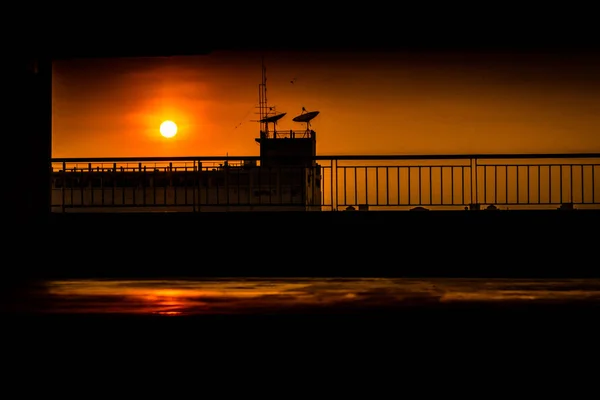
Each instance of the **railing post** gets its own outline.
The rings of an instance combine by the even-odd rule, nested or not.
[[[195,207],[196,201],[195,197],[196,195],[196,184],[195,184],[197,176],[196,167],[196,160],[193,160],[192,173],[192,183],[191,187],[192,191],[192,212],[195,213],[196,211],[196,205]],[[187,184],[187,180],[186,182],[186,193],[188,189]]]
[[[202,170],[202,164],[200,160],[196,160],[197,166],[197,176],[196,185],[195,185],[197,189],[197,206],[195,206],[195,211],[200,213],[201,209],[202,200],[201,198],[202,194],[201,192]]]
[[[230,196],[229,175],[229,170],[230,172],[228,161],[227,159],[224,163],[224,167],[223,168],[225,176],[224,178],[225,182],[224,183],[226,194],[226,211],[230,211]],[[271,171],[269,171],[269,178],[271,178]],[[268,189],[271,191],[271,188]]]
[[[478,207],[479,203],[478,188],[478,159],[474,157],[473,162],[474,160],[475,178],[474,184],[475,190],[475,203]]]
[[[65,211],[65,196],[66,176],[66,163],[67,162],[63,161],[62,166],[62,176],[61,195],[62,199],[61,202],[61,212],[64,213]]]
[[[470,205],[469,210],[479,210],[478,191],[478,165],[476,157],[469,157],[470,164],[470,168],[471,172],[470,177]]]
[[[333,197],[332,200],[332,207],[335,207],[335,211],[338,208],[337,199],[339,191],[338,184],[338,176],[337,159],[333,159],[332,162],[332,166],[335,170],[335,186],[334,199]],[[334,205],[334,200],[335,198],[335,203]]]

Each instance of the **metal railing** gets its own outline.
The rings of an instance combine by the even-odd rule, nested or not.
[[[584,154],[376,155],[316,156],[314,167],[262,166],[259,157],[215,157],[52,159],[52,209],[59,212],[84,211],[155,210],[188,211],[313,210],[398,210],[419,207],[430,209],[474,209],[489,208],[508,209],[531,208],[600,208],[600,153]]]

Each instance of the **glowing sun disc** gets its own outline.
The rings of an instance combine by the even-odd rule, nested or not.
[[[166,138],[170,138],[175,136],[177,132],[177,125],[172,121],[168,120],[163,122],[160,126],[160,132],[162,136]]]

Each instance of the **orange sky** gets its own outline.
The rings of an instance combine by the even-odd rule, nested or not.
[[[290,121],[303,108],[321,111],[311,126],[318,133],[317,154],[420,154],[537,152],[600,152],[600,58],[581,54],[544,54],[408,53],[402,54],[365,52],[359,53],[296,52],[292,53],[264,53],[267,70],[268,101],[279,111],[289,113],[278,125],[280,130],[301,129],[303,125]],[[216,52],[207,55],[163,58],[61,60],[54,63],[53,100],[53,157],[163,156],[258,155],[259,149],[253,138],[258,136],[257,110],[259,85],[261,77],[261,54]],[[159,125],[166,118],[178,123],[179,130],[176,138],[166,139],[159,135]]]

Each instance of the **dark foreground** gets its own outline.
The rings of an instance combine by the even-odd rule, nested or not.
[[[412,277],[574,277],[600,277],[600,266],[592,261],[598,254],[600,210],[532,211],[327,212],[313,213],[205,213],[55,214],[41,227],[21,227],[13,238],[21,260],[28,259],[25,263],[14,262],[8,271],[46,278],[83,277],[115,277],[283,276]]]
[[[53,215],[41,226],[19,225],[9,239],[3,294],[3,305],[27,302],[27,286],[52,279],[98,278],[249,277],[459,277],[552,279],[557,278],[600,278],[597,260],[600,211],[549,211],[359,212],[216,214],[77,214]],[[207,343],[226,343],[226,348],[273,349],[274,344],[330,346],[352,352],[354,348],[387,345],[406,351],[461,344],[495,350],[515,341],[540,348],[553,349],[562,344],[596,346],[598,302],[581,300],[544,303],[504,301],[495,303],[471,301],[458,304],[415,304],[346,309],[337,307],[299,309],[282,313],[259,312],[240,315],[197,315],[180,318],[161,315],[11,312],[2,315],[10,334],[39,345],[59,342],[71,347],[82,338],[102,337],[92,343],[145,347],[154,342],[166,346],[189,346],[217,352]]]
[[[396,368],[424,368],[428,375],[446,375],[477,368],[524,369],[527,375],[535,364],[549,362],[548,367],[561,368],[583,367],[598,348],[599,327],[596,320],[600,309],[597,304],[582,304],[529,306],[509,303],[494,305],[475,303],[444,307],[425,306],[390,309],[385,308],[346,312],[332,308],[323,312],[298,312],[286,314],[220,315],[181,317],[110,314],[19,314],[3,315],[5,341],[22,349],[20,353],[50,360],[70,360],[69,370],[84,365],[99,368],[98,363],[118,364],[118,359],[137,364],[146,359],[149,369],[166,368],[164,361],[157,364],[158,358],[189,364],[193,360],[204,366],[210,360],[210,367],[228,370],[238,363],[250,363],[264,371],[264,363],[269,370],[284,368],[283,375],[292,368],[305,370],[309,364],[312,372],[326,370],[328,374],[337,374],[340,366],[354,370],[389,370],[389,363],[397,363]],[[563,365],[565,356],[578,360]],[[127,365],[117,365],[113,368],[127,369]]]
[[[319,379],[334,385],[331,380],[341,377],[349,391],[348,373],[358,374],[359,381],[369,374],[395,381],[410,374],[425,375],[429,380],[457,375],[459,379],[474,379],[476,374],[505,380],[505,374],[522,374],[526,381],[540,372],[540,364],[553,371],[583,369],[584,374],[598,347],[600,302],[600,279],[561,280],[415,279],[252,279],[222,278],[214,281],[209,279],[149,281],[91,280],[40,281],[3,298],[0,317],[9,365],[22,364],[27,378],[36,370],[43,376],[56,375],[60,379],[94,375],[106,386],[120,377],[128,381],[163,379],[170,372],[178,386],[187,372],[197,385],[197,370],[205,368],[229,381],[235,376],[257,375],[257,379],[271,379],[279,375],[299,381],[301,386]]]

